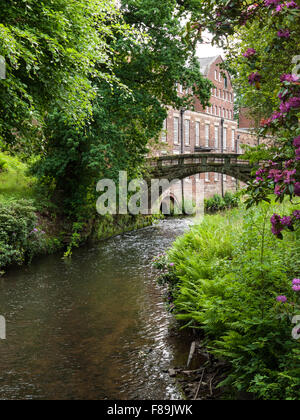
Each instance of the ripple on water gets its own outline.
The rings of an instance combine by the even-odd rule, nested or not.
[[[170,247],[174,239],[188,229],[191,222],[186,219],[172,219],[163,221],[152,227],[111,239],[96,246],[85,247],[76,251],[70,263],[62,261],[60,255],[42,258],[36,261],[29,268],[13,269],[0,282],[0,313],[6,316],[8,340],[0,342],[1,371],[0,376],[0,398],[7,399],[179,399],[180,395],[173,381],[165,371],[178,360],[178,340],[169,334],[170,316],[165,310],[162,300],[162,293],[155,283],[156,274],[152,267],[151,261],[154,256]],[[188,345],[181,344],[180,350],[188,351]]]

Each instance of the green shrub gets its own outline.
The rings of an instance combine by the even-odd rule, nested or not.
[[[231,363],[232,371],[223,385],[231,385],[235,390],[255,393],[259,399],[300,399],[300,355],[299,343],[291,337],[292,326],[291,317],[300,314],[299,297],[291,288],[291,280],[299,276],[300,270],[299,263],[300,259],[299,232],[292,232],[287,234],[284,241],[277,240],[272,234],[270,228],[270,217],[274,210],[279,213],[282,209],[265,204],[246,212],[243,207],[232,211],[225,215],[207,216],[201,225],[193,227],[191,231],[177,240],[168,255],[169,261],[174,262],[177,281],[172,280],[171,289],[176,317],[187,326],[204,330],[207,338],[207,346],[212,354]],[[277,295],[286,295],[289,301],[284,304],[276,301]]]
[[[228,191],[227,191],[224,196],[224,200],[227,208],[234,208],[238,207],[240,203],[240,199],[239,199],[238,195],[232,193]]]
[[[223,199],[220,195],[216,194],[211,198],[207,199],[205,199],[205,210],[209,213],[213,213],[227,209],[231,209],[239,206],[240,201],[237,195],[233,194],[229,192],[226,192]]]
[[[45,240],[43,231],[37,227],[37,219],[34,208],[31,201],[21,200],[6,204],[0,203],[0,269],[2,269],[8,265],[15,263],[22,264],[26,258],[30,260],[44,244]]]

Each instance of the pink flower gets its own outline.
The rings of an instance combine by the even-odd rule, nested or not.
[[[256,54],[256,50],[252,48],[249,48],[244,54],[243,52],[243,56],[247,58],[254,56]]]
[[[293,217],[297,220],[299,220],[300,218],[300,210],[295,210],[293,213]],[[296,280],[298,280],[297,278]]]
[[[288,227],[292,226],[293,222],[291,217],[289,216],[283,216],[285,217],[281,218],[281,224],[284,226]]]
[[[278,296],[277,299],[278,302],[286,303],[287,301],[287,297],[283,295],[284,296]]]
[[[281,3],[281,0],[264,0],[265,5],[268,7],[275,7]]]
[[[252,12],[258,8],[256,7],[260,7],[259,6],[256,2],[256,4],[250,5],[247,10],[247,12]]]
[[[291,288],[296,292],[299,292],[300,290],[300,285],[296,285]]]
[[[296,196],[300,196],[300,182],[296,182],[294,188],[294,192]]]
[[[250,86],[251,85],[257,84],[256,83],[261,81],[261,76],[258,72],[254,72],[250,74],[248,78]]]
[[[293,0],[292,1],[285,3],[285,6],[288,8],[296,8],[298,9],[299,7],[295,1]]]
[[[299,148],[300,146],[300,136],[296,137],[293,141],[293,144],[295,148]]]
[[[292,282],[293,285],[300,285],[300,279],[294,279]]]
[[[280,185],[277,184],[275,187],[274,194],[279,196],[281,195],[283,191]]]
[[[277,32],[277,36],[280,38],[289,38],[290,36],[290,31],[288,30],[280,30]]]
[[[287,81],[288,82],[297,82],[299,80],[298,76],[297,76],[293,74],[284,74],[280,77],[280,81],[283,82]]]

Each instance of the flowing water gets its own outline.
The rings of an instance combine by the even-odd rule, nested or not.
[[[49,256],[37,260],[30,266],[11,270],[0,281],[0,315],[5,316],[7,323],[7,340],[0,340],[0,399],[181,399],[180,393],[167,371],[170,367],[183,364],[187,358],[190,342],[172,331],[170,326],[174,321],[165,309],[161,289],[155,284],[157,273],[152,267],[152,258],[170,247],[175,238],[189,227],[190,219],[171,219],[162,221],[156,225],[136,232],[117,237],[96,245],[84,247],[75,251],[71,260],[66,262],[61,259],[61,255]]]

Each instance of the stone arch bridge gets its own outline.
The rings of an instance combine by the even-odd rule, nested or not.
[[[247,184],[251,179],[251,174],[254,168],[249,162],[241,159],[239,154],[203,153],[196,153],[194,154],[185,154],[179,155],[163,156],[156,158],[148,158],[148,167],[150,177],[154,179],[166,179],[170,181],[176,179],[180,180],[200,173],[214,172],[231,176]]]

